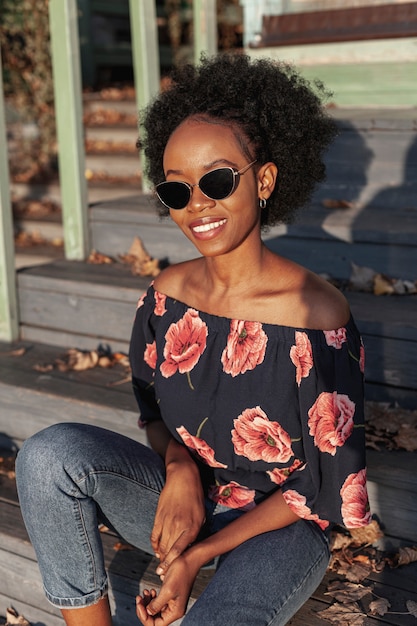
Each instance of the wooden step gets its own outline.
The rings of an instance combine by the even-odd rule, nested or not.
[[[21,339],[59,346],[95,349],[99,343],[108,343],[114,351],[127,351],[136,303],[147,287],[151,279],[132,276],[129,268],[119,263],[110,265],[94,265],[78,262],[59,261],[46,265],[24,268],[18,272],[18,291],[21,325]],[[357,325],[363,336],[367,354],[366,375],[368,398],[381,401],[395,401],[409,408],[417,408],[417,296],[376,296],[366,293],[346,291]]]
[[[33,549],[28,539],[18,505],[14,481],[0,476],[0,607],[12,606],[21,614],[38,626],[63,626],[63,621],[58,610],[48,603],[43,593],[42,584]],[[117,550],[119,539],[110,532],[102,532],[102,540],[110,588],[109,594],[115,626],[133,626],[137,625],[134,600],[136,594],[149,587],[159,588],[159,578],[155,575],[156,561],[152,557],[136,549]],[[413,617],[404,615],[406,601],[417,601],[417,590],[415,584],[417,573],[417,562],[402,568],[394,569],[387,568],[381,573],[371,573],[363,584],[372,585],[374,593],[390,602],[392,612],[382,617],[370,616],[363,622],[364,626],[411,626]],[[287,626],[325,626],[327,622],[316,614],[329,607],[332,601],[326,592],[329,582],[342,578],[329,570],[324,579],[312,596],[289,622]],[[193,589],[190,605],[196,600],[214,573],[213,569],[205,569],[200,572]],[[386,536],[383,545],[388,551],[400,545],[407,545],[406,541]],[[369,595],[361,603],[366,612],[369,608],[369,603],[373,596]]]
[[[66,349],[21,341],[18,346],[28,349],[20,356],[15,356],[10,344],[0,344],[0,433],[5,433],[15,445],[19,446],[23,440],[45,427],[61,421],[72,421],[93,424],[111,429],[146,444],[145,433],[136,426],[139,413],[126,372],[119,366],[110,369],[96,368],[79,372],[75,371],[63,372],[56,368],[47,372],[39,371],[39,365],[51,365],[65,356]],[[387,534],[417,542],[417,452],[367,450],[371,509],[378,517]]]

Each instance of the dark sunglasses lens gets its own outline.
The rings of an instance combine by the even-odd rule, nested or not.
[[[187,205],[190,199],[190,190],[188,186],[182,182],[168,181],[157,185],[156,192],[162,203],[172,209],[182,209]]]
[[[202,192],[211,199],[219,200],[225,198],[230,195],[233,190],[234,184],[234,178],[233,170],[229,168],[220,168],[207,173],[200,179],[199,186]]]

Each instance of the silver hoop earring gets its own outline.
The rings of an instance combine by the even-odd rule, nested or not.
[[[260,198],[259,201],[259,206],[261,210],[264,210],[266,207],[267,202],[265,198]]]

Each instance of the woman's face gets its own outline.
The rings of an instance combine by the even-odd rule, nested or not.
[[[180,125],[171,136],[165,149],[163,164],[166,180],[185,182],[193,186],[190,200],[184,209],[170,209],[171,218],[204,256],[216,256],[229,253],[243,244],[260,243],[260,212],[258,198],[257,163],[241,174],[239,182],[233,193],[224,199],[214,200],[205,196],[197,185],[202,177],[216,168],[229,167],[239,171],[255,159],[250,159],[243,153],[233,132],[228,126],[190,119]]]

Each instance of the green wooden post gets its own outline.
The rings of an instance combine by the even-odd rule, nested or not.
[[[15,341],[18,337],[18,322],[16,280],[14,256],[14,238],[9,179],[9,171],[7,151],[7,142],[3,90],[1,55],[0,51],[0,340],[7,341]]]
[[[136,101],[138,111],[144,107],[158,94],[160,87],[160,69],[155,0],[130,0],[130,16],[132,48]],[[142,175],[142,191],[149,191],[149,183]],[[141,153],[142,173],[144,170],[144,155]]]
[[[81,75],[78,30],[77,0],[49,0],[50,26],[58,143],[59,165],[63,220],[65,254],[67,259],[84,260],[89,252],[87,200],[87,185],[85,177],[85,158],[82,119]]]
[[[194,60],[197,65],[202,52],[211,55],[217,54],[217,42],[218,38],[217,33],[217,17],[216,0],[193,0],[193,7],[194,29]]]

